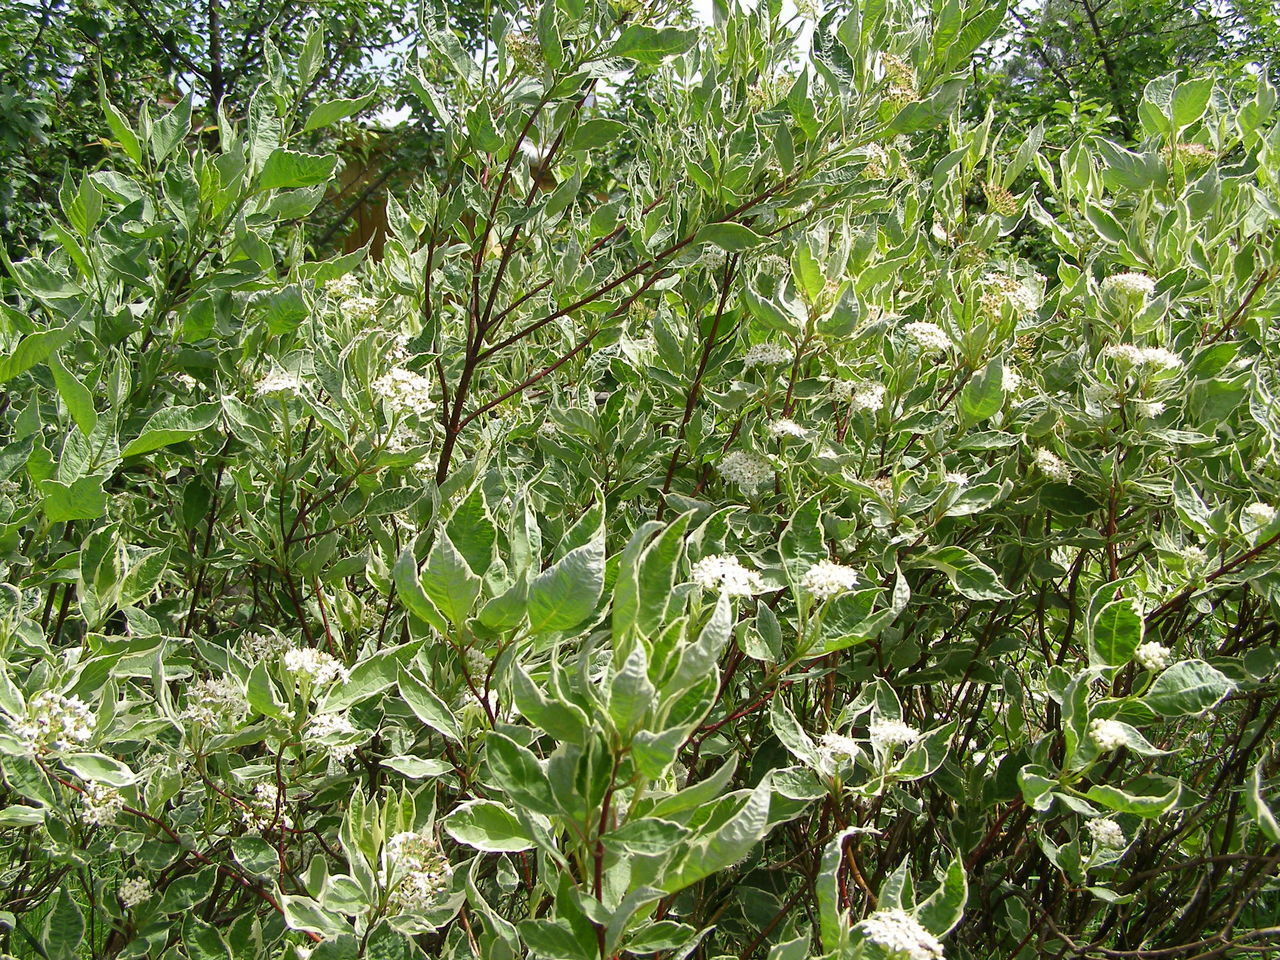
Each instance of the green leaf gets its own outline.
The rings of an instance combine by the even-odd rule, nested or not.
[[[1143,618],[1137,612],[1131,599],[1120,599],[1108,603],[1099,610],[1092,624],[1090,651],[1092,663],[1119,667],[1129,662],[1143,638],[1144,628]]]
[[[1103,784],[1091,785],[1085,795],[1088,799],[1117,812],[1134,814],[1146,818],[1158,817],[1167,811],[1176,803],[1181,790],[1181,784],[1177,781],[1164,781],[1160,784],[1169,788],[1160,795],[1140,794]]]
[[[456,720],[448,706],[433,692],[427,684],[413,675],[402,670],[398,679],[398,687],[402,697],[416,716],[425,724],[451,739],[457,741],[461,741],[461,733]]]
[[[609,714],[617,730],[626,738],[643,722],[651,707],[655,705],[656,691],[648,676],[648,661],[644,645],[637,642],[613,679],[609,693]]]
[[[91,393],[78,378],[68,371],[57,355],[53,353],[48,362],[57,390],[73,420],[87,438],[92,434],[98,419]]]
[[[917,907],[916,916],[923,927],[936,937],[941,937],[955,928],[962,919],[968,895],[967,877],[962,858],[957,854],[950,863],[939,887]]]
[[[455,511],[446,528],[450,539],[464,557],[471,570],[482,577],[488,570],[493,560],[493,550],[496,539],[496,531],[481,487],[477,485]]]
[[[408,548],[402,551],[393,568],[393,578],[399,600],[408,611],[422,621],[434,627],[441,633],[447,632],[448,626],[444,618],[431,600],[423,590],[412,550]]]
[[[49,910],[44,919],[41,941],[45,955],[51,960],[75,960],[85,931],[85,922],[80,909],[65,886],[55,894]]]
[[[51,523],[80,519],[95,519],[105,514],[107,509],[107,496],[102,488],[103,478],[95,475],[80,478],[68,485],[52,479],[41,480],[39,485],[42,493],[42,509]]]
[[[1010,592],[1001,582],[993,570],[980,561],[972,554],[960,547],[946,546],[934,549],[916,560],[917,564],[942,571],[961,595],[972,600],[1005,600],[1014,598],[1018,595]]]
[[[261,191],[309,186],[328,182],[338,162],[337,155],[314,155],[293,151],[283,148],[276,148],[268,156],[257,181],[257,189]]]
[[[521,806],[549,816],[559,813],[560,809],[553,797],[551,785],[544,767],[530,750],[497,731],[489,731],[485,738],[485,761],[491,781],[503,790],[512,801]]]
[[[605,548],[603,534],[598,534],[588,543],[569,552],[558,562],[535,578],[530,584],[528,608],[531,633],[543,633],[566,631],[577,626],[594,612],[603,592]]]
[[[1214,78],[1201,76],[1191,78],[1178,84],[1174,91],[1171,104],[1171,116],[1177,128],[1181,129],[1193,123],[1202,116],[1208,104],[1214,84]]]
[[[640,25],[631,25],[626,28],[605,56],[625,58],[648,65],[655,65],[670,57],[678,55],[688,50],[697,42],[697,31],[672,28],[659,29]]]
[[[375,89],[360,97],[347,99],[335,99],[318,103],[309,114],[303,128],[303,133],[326,127],[354,115],[364,109],[379,92]]]
[[[534,954],[553,960],[593,960],[599,955],[594,943],[580,941],[564,919],[544,920],[522,920],[517,926],[521,936]]]
[[[57,349],[71,340],[78,329],[78,325],[71,323],[59,328],[32,333],[22,338],[9,354],[0,357],[0,382],[11,380],[36,365],[43,362]]]
[[[217,422],[221,408],[219,403],[204,403],[193,406],[181,406],[168,408],[158,412],[148,421],[140,435],[126,445],[120,455],[125,458],[153,451],[169,445],[187,440],[201,433]]]
[[[1002,408],[1004,400],[1003,377],[1003,358],[997,355],[991,359],[983,370],[974,374],[965,385],[960,395],[960,408],[966,419],[976,424],[993,416]]]
[[[1263,760],[1254,767],[1245,791],[1246,808],[1259,827],[1265,837],[1272,843],[1280,843],[1280,824],[1263,795]]]
[[[482,588],[482,580],[471,569],[466,560],[453,543],[445,530],[439,530],[420,576],[421,588],[437,610],[455,625],[460,627],[466,620]]]
[[[1165,717],[1173,717],[1199,714],[1215,705],[1233,689],[1234,683],[1215,668],[1202,660],[1186,660],[1175,664],[1160,674],[1142,698],[1143,702],[1157,713]]]
[[[515,815],[506,806],[490,800],[476,799],[464,803],[451,812],[442,822],[444,831],[459,842],[483,852],[516,852],[529,849],[535,845]]]
[[[136,781],[136,776],[126,764],[112,757],[96,753],[76,753],[63,755],[62,762],[79,777],[86,782],[104,783],[116,788],[129,786]]]
[[[620,121],[604,118],[593,118],[581,124],[576,131],[571,142],[571,150],[593,149],[606,146],[614,141],[628,129],[626,125]]]
[[[707,224],[697,233],[694,243],[709,243],[729,252],[739,252],[747,250],[766,242],[766,238],[756,233],[747,227],[733,222]]]
[[[706,877],[729,867],[746,857],[769,830],[769,810],[772,791],[770,782],[766,777],[751,793],[739,811],[711,833],[690,844],[687,854],[662,876],[660,886],[669,893],[674,893]]]

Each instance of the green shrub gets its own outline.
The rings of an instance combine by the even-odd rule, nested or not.
[[[1274,815],[1280,408],[1275,366],[1280,209],[1274,88],[1165,77],[1148,85],[1137,145],[1092,140],[1063,147],[954,120],[971,54],[1004,17],[1002,7],[865,3],[811,24],[811,53],[768,2],[701,32],[669,27],[647,6],[557,0],[529,19],[505,6],[479,59],[441,30],[421,56],[453,70],[450,84],[411,80],[446,133],[445,178],[392,208],[384,260],[309,260],[296,223],[321,201],[337,159],[296,150],[295,138],[355,111],[355,100],[298,107],[318,58],[273,71],[240,118],[193,137],[190,99],[160,118],[104,104],[119,162],[64,182],[46,250],[14,263],[2,314],[0,805],[4,947],[26,957],[770,957],[1218,956],[1274,942],[1280,834]],[[602,110],[637,73],[626,107]]]

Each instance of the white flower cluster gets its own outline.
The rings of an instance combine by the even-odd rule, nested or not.
[[[89,740],[92,735],[94,716],[87,704],[76,696],[67,697],[52,691],[46,690],[36,695],[29,703],[26,718],[14,724],[13,731],[18,738],[26,743],[31,750],[70,750]]]
[[[853,380],[839,380],[833,386],[833,393],[839,400],[848,402],[853,412],[877,412],[885,405],[886,388],[878,383]]]
[[[283,636],[277,633],[268,631],[264,633],[251,632],[243,635],[240,644],[240,648],[246,660],[251,664],[261,661],[274,663],[292,646],[291,642]]]
[[[313,648],[295,647],[285,653],[283,659],[285,668],[300,683],[307,680],[314,688],[323,687],[338,681],[345,683],[349,681],[349,671],[330,654]]]
[[[691,573],[691,580],[705,589],[722,591],[730,596],[749,596],[764,589],[764,583],[759,573],[744,567],[736,557],[727,554],[704,557],[694,564]]]
[[[173,379],[177,384],[186,390],[195,390],[199,385],[195,378],[188,374],[183,372],[175,373]]]
[[[250,829],[261,832],[274,826],[290,828],[293,824],[285,812],[285,798],[274,782],[260,782],[255,787],[253,796],[241,811],[242,819]]]
[[[344,300],[339,307],[345,319],[358,323],[369,323],[375,318],[378,307],[377,301],[372,298],[363,296],[356,296]]]
[[[1183,365],[1182,359],[1175,353],[1163,347],[1140,347],[1130,344],[1119,344],[1104,347],[1104,356],[1122,361],[1133,367],[1150,366],[1159,369],[1177,369]]]
[[[118,896],[123,906],[127,909],[132,909],[149,899],[152,893],[151,883],[144,878],[136,877],[122,881],[118,889]]]
[[[1274,506],[1260,502],[1254,502],[1244,508],[1243,515],[1249,522],[1251,528],[1255,530],[1264,528],[1274,521],[1277,512]]]
[[[959,472],[951,471],[944,474],[943,480],[960,488],[968,487],[970,481],[969,475]]]
[[[718,468],[721,475],[725,480],[736,485],[744,491],[750,493],[774,481],[774,471],[771,465],[761,457],[742,451],[733,451],[723,458]]]
[[[943,957],[943,945],[920,924],[918,920],[900,908],[877,910],[857,925],[867,940],[882,947],[889,953],[907,960],[938,960]]]
[[[326,746],[327,751],[336,759],[341,761],[350,757],[359,745],[359,742],[348,739],[360,732],[345,714],[337,713],[319,713],[309,723],[309,733],[317,739],[336,738],[343,742]]]
[[[297,375],[281,370],[275,370],[264,377],[258,382],[255,388],[255,393],[259,396],[264,396],[283,393],[290,394],[300,393],[301,385]]]
[[[355,276],[348,274],[331,280],[325,283],[324,288],[326,293],[332,297],[345,300],[359,296],[361,291],[359,283]]]
[[[744,368],[749,369],[759,366],[768,366],[781,364],[789,362],[793,359],[793,351],[787,347],[779,344],[765,342],[751,345],[744,358]]]
[[[1117,721],[1108,719],[1095,719],[1088,724],[1088,736],[1100,751],[1106,752],[1118,749],[1127,744],[1127,734],[1123,724]]]
[[[1136,272],[1125,272],[1109,276],[1102,281],[1101,290],[1104,295],[1119,294],[1129,297],[1139,298],[1144,300],[1155,290],[1155,281],[1144,274]]]
[[[436,407],[431,395],[432,385],[430,379],[402,367],[394,367],[390,371],[373,382],[372,387],[376,395],[387,402],[393,409],[401,413],[411,413],[421,417],[429,414]]]
[[[885,750],[889,750],[898,745],[904,745],[914,743],[920,736],[919,731],[899,720],[888,718],[878,718],[871,721],[869,728],[869,739],[873,745]]]
[[[1134,652],[1134,659],[1143,669],[1154,672],[1161,670],[1168,666],[1171,658],[1171,652],[1169,648],[1155,641],[1148,641],[1139,645]]]
[[[818,744],[818,753],[817,764],[821,772],[829,774],[833,773],[840,767],[854,760],[860,752],[860,746],[855,739],[838,733],[829,731],[823,735]]]
[[[857,585],[859,578],[857,573],[853,568],[827,560],[823,560],[811,565],[801,579],[801,588],[807,593],[819,600],[825,600],[853,589]]]
[[[1087,820],[1086,827],[1094,843],[1099,847],[1118,850],[1126,847],[1127,841],[1122,828],[1115,820],[1108,818]]]
[[[123,796],[117,789],[98,783],[88,783],[82,795],[84,805],[80,811],[80,817],[87,824],[101,826],[113,825],[126,802]]]
[[[234,721],[246,711],[247,703],[243,692],[235,681],[226,676],[199,679],[188,687],[187,705],[182,716],[201,727],[212,730],[221,728],[229,721]]]
[[[981,283],[986,288],[980,297],[980,304],[986,312],[998,314],[1004,305],[1008,305],[1016,315],[1022,316],[1034,312],[1040,305],[1040,293],[1032,284],[1009,274],[989,273],[983,277]]]
[[[925,350],[947,350],[953,345],[949,336],[936,324],[924,321],[917,321],[906,324],[903,330],[920,347]]]
[[[788,437],[797,438],[804,438],[808,435],[808,431],[793,420],[788,418],[783,418],[769,423],[767,428],[770,435],[776,438]]]
[[[1068,482],[1071,477],[1071,468],[1055,454],[1045,448],[1038,448],[1033,455],[1036,465],[1043,474],[1053,480]]]
[[[1020,373],[1013,367],[1009,365],[1005,365],[1002,370],[1002,388],[1004,392],[1009,393],[1016,392],[1022,385],[1023,379]]]
[[[385,844],[383,882],[392,882],[391,903],[396,913],[401,915],[425,912],[433,906],[448,893],[453,874],[452,867],[430,834],[423,832],[402,832],[391,837]]]
[[[1153,419],[1161,415],[1166,410],[1166,405],[1164,401],[1158,400],[1140,400],[1135,402],[1135,408],[1137,413],[1142,417],[1146,419]]]
[[[895,55],[887,53],[881,53],[880,60],[886,84],[884,96],[887,101],[898,107],[919,99],[919,95],[916,84],[915,72],[911,65]]]

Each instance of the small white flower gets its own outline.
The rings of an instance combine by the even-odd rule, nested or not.
[[[1102,281],[1101,290],[1104,295],[1120,295],[1138,300],[1145,301],[1155,289],[1155,281],[1144,274],[1135,272],[1125,272],[1109,276]]]
[[[356,296],[344,300],[339,307],[345,318],[356,323],[367,323],[372,321],[376,315],[378,306],[377,301],[370,297]]]
[[[338,681],[345,683],[349,680],[349,671],[330,654],[313,648],[295,647],[284,653],[283,662],[286,670],[296,678],[299,683],[305,680],[311,683],[314,688],[323,687]]]
[[[833,386],[833,393],[838,399],[848,402],[853,412],[877,412],[885,406],[886,388],[878,383],[853,380],[839,380]]]
[[[394,410],[400,413],[411,413],[420,417],[428,415],[436,406],[431,394],[432,390],[432,381],[428,378],[402,367],[394,367],[386,374],[374,381],[371,386],[376,397],[384,401]]]
[[[877,910],[857,925],[867,940],[884,948],[888,953],[906,960],[940,960],[944,953],[943,945],[920,924],[918,920],[900,908]]]
[[[1071,470],[1069,466],[1052,452],[1043,448],[1038,448],[1033,455],[1036,465],[1045,476],[1053,480],[1069,482],[1071,475]]]
[[[1122,827],[1115,821],[1109,818],[1101,818],[1087,821],[1085,825],[1095,845],[1099,847],[1110,849],[1123,849],[1127,843]]]
[[[1117,721],[1108,719],[1095,719],[1088,724],[1088,736],[1100,751],[1106,752],[1118,749],[1126,745],[1128,738],[1124,725]]]
[[[742,451],[733,451],[723,458],[718,468],[720,473],[725,480],[736,485],[746,492],[751,493],[774,481],[774,470],[768,462],[758,456]]]
[[[945,473],[943,478],[945,482],[953,484],[961,488],[967,487],[970,482],[970,478],[964,473],[954,471]]]
[[[186,390],[195,390],[199,385],[195,378],[183,372],[179,372],[174,375],[174,382]]]
[[[802,590],[819,600],[823,600],[854,589],[859,580],[858,574],[853,568],[827,560],[823,560],[811,565],[802,577],[800,585]]]
[[[808,431],[793,420],[785,418],[770,422],[767,427],[768,431],[773,437],[780,438],[784,437],[803,438],[808,435]]]
[[[81,798],[84,804],[80,811],[80,817],[87,824],[99,826],[113,825],[126,802],[123,796],[117,789],[98,783],[88,783],[85,788]]]
[[[920,736],[919,731],[899,720],[888,718],[878,718],[871,721],[869,728],[869,739],[873,745],[885,750],[891,750],[894,746],[914,743]]]
[[[360,284],[354,275],[348,274],[331,280],[325,283],[324,288],[327,294],[337,299],[349,299],[360,295]]]
[[[1140,417],[1147,419],[1153,419],[1161,415],[1166,410],[1166,405],[1163,401],[1157,400],[1143,400],[1135,402],[1135,408]]]
[[[1134,659],[1140,666],[1149,671],[1155,672],[1164,669],[1169,663],[1171,656],[1171,652],[1169,648],[1155,641],[1147,641],[1137,647],[1134,654]]]
[[[948,350],[952,345],[951,339],[937,324],[923,321],[917,321],[908,324],[903,328],[904,332],[924,350]]]
[[[401,832],[388,839],[383,850],[383,866],[380,876],[383,883],[391,887],[391,908],[398,914],[422,913],[435,905],[449,892],[453,874],[451,865],[430,834],[423,832]]]
[[[255,388],[255,393],[259,396],[264,396],[283,393],[288,394],[298,394],[302,386],[297,376],[282,370],[274,370],[258,382]]]
[[[752,345],[746,354],[743,361],[745,369],[749,369],[759,366],[771,366],[790,362],[794,356],[793,350],[782,345],[765,342]]]
[[[987,289],[980,295],[980,304],[989,312],[998,315],[1004,305],[1010,306],[1014,313],[1020,316],[1034,312],[1040,306],[1040,294],[1035,286],[1009,274],[988,273],[981,282]]]
[[[26,717],[12,722],[11,727],[14,733],[33,752],[52,750],[62,751],[74,749],[92,738],[94,715],[86,703],[76,696],[68,697],[47,689],[37,694],[28,704]]]
[[[730,596],[749,596],[764,589],[764,583],[760,574],[743,566],[737,558],[730,554],[706,556],[694,564],[691,573],[692,581],[707,590],[722,591]]]
[[[198,726],[211,730],[221,729],[233,723],[247,710],[247,702],[244,693],[236,682],[227,676],[201,678],[188,687],[187,705],[181,716],[192,721]]]
[[[1009,365],[1005,365],[1002,369],[1002,389],[1007,393],[1014,393],[1022,386],[1023,379],[1020,373],[1013,367]]]
[[[857,758],[861,750],[858,741],[845,735],[829,731],[823,735],[817,745],[816,769],[819,774],[830,777]]]
[[[286,798],[274,782],[260,782],[255,786],[253,796],[241,810],[241,816],[246,825],[259,832],[275,827],[290,828],[293,824],[285,812]]]
[[[251,664],[261,661],[275,663],[286,650],[291,649],[291,644],[288,639],[277,633],[269,631],[264,633],[252,632],[242,635],[241,646],[242,658]]]
[[[1141,347],[1131,344],[1117,344],[1104,347],[1103,356],[1121,361],[1130,367],[1154,367],[1158,369],[1177,369],[1183,365],[1182,359],[1175,353],[1163,347]]]
[[[346,715],[339,713],[322,713],[315,716],[308,725],[310,734],[319,740],[330,738],[339,739],[340,743],[324,745],[328,752],[338,760],[345,760],[353,754],[361,741],[350,739],[358,734],[358,730]]]
[[[132,909],[150,898],[152,891],[150,882],[144,878],[136,877],[127,879],[121,882],[118,889],[118,896],[123,906],[127,909]]]
[[[1243,509],[1243,519],[1248,524],[1242,524],[1254,530],[1262,529],[1270,524],[1276,517],[1276,507],[1260,502],[1254,502]]]
[[[1196,545],[1187,545],[1180,548],[1178,552],[1186,564],[1193,567],[1200,567],[1207,563],[1208,559],[1207,555],[1203,549]]]

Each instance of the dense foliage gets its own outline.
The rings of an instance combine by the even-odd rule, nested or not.
[[[1272,950],[1280,937],[1280,825],[1276,819],[1280,452],[1280,124],[1266,71],[1161,75],[1146,83],[1123,129],[1060,143],[1061,125],[1005,127],[965,106],[975,55],[1006,23],[1002,6],[871,1],[786,19],[778,4],[718,11],[714,28],[688,29],[655,4],[549,0],[534,11],[496,4],[479,52],[429,18],[404,83],[438,132],[439,172],[390,205],[383,259],[314,252],[303,223],[324,199],[340,161],[318,139],[370,101],[315,95],[330,54],[320,29],[262,53],[263,82],[239,103],[186,97],[167,111],[98,94],[110,162],[66,175],[40,242],[10,254],[0,320],[0,948],[20,957],[603,958],[1206,958]]]

